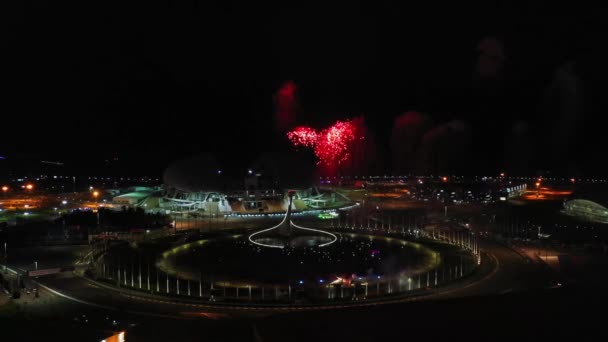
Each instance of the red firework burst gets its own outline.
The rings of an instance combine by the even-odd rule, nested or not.
[[[328,166],[333,166],[338,165],[348,160],[350,156],[349,149],[354,141],[364,138],[352,121],[338,121],[333,125],[318,132],[312,128],[303,126],[298,127],[286,134],[292,143],[296,147],[302,146],[312,148],[318,159],[317,164]]]
[[[300,126],[291,131],[287,133],[288,138],[296,147],[301,146],[310,147],[314,147],[318,138],[318,135],[316,131],[310,127]]]

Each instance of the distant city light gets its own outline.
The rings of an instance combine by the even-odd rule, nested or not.
[[[7,192],[9,189],[9,187],[7,186],[2,186],[2,190],[3,192]]]
[[[33,185],[32,184],[28,184],[24,187],[28,190],[32,190],[33,189]]]

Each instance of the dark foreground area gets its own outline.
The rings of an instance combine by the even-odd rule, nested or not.
[[[40,341],[47,340],[78,341],[99,341],[118,329],[110,323],[115,319],[121,321],[118,326],[127,330],[127,341],[334,341],[338,340],[371,341],[418,338],[429,340],[566,340],[605,340],[608,336],[608,331],[604,324],[608,295],[597,290],[566,288],[558,288],[539,291],[437,301],[418,302],[343,310],[314,311],[282,314],[263,318],[231,319],[213,317],[190,320],[179,320],[149,317],[128,316],[117,312],[103,312],[96,310],[88,310],[86,319],[76,315],[63,313],[55,318],[38,319],[8,312],[6,306],[0,310],[0,330],[3,336],[14,336],[19,340]],[[75,307],[73,311],[83,310]]]

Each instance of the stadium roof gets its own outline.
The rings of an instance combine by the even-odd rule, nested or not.
[[[156,191],[152,190],[143,190],[141,191],[131,192],[116,196],[113,198],[129,198],[142,199],[148,197],[154,193]]]

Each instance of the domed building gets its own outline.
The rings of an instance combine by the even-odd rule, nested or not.
[[[213,157],[206,155],[200,155],[175,162],[166,169],[163,178],[165,189],[159,203],[159,207],[172,212],[182,212],[203,211],[212,213],[227,212],[232,211],[226,192],[227,186],[230,182],[223,173],[217,162]]]
[[[285,212],[290,203],[286,195],[286,189],[295,190],[295,195],[292,205],[292,210],[299,210],[332,208],[342,204],[348,200],[333,193],[322,192],[313,186],[311,167],[301,161],[285,156],[265,154],[253,163],[251,168],[244,170],[242,177],[232,177],[225,172],[214,157],[207,155],[200,155],[177,161],[168,167],[163,177],[164,191],[158,202],[158,207],[166,212],[197,212],[203,214],[236,213],[254,213]]]
[[[603,190],[595,188],[597,189],[590,189],[586,191],[577,191],[570,200],[564,202],[563,213],[588,221],[600,223],[608,224],[608,199]]]

